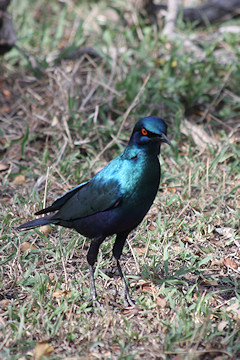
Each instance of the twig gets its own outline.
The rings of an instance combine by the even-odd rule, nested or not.
[[[69,282],[66,268],[65,259],[62,249],[63,248],[60,248],[61,254],[61,259],[64,272],[65,282],[65,289],[68,290],[70,289],[69,284]]]
[[[145,262],[149,248],[151,240],[151,239],[150,235],[149,237],[146,248],[145,249],[144,258],[143,256]]]
[[[47,207],[46,206],[47,190],[48,185],[49,171],[50,167],[48,167],[47,170],[46,178],[45,183],[44,195],[43,204],[43,208]]]
[[[93,95],[99,86],[98,84],[96,85],[89,91],[88,95],[84,98],[78,111],[82,111],[87,103]]]
[[[101,137],[98,130],[97,123],[97,119],[99,111],[99,105],[96,105],[95,110],[93,122],[94,124],[94,128],[97,135],[98,140],[100,149],[104,148],[103,147],[103,145]]]
[[[189,202],[188,202],[181,211],[177,217],[177,219],[181,217],[185,212],[189,206]]]
[[[199,121],[202,122],[203,122],[208,114],[212,108],[216,103],[221,93],[224,88],[224,87],[229,79],[229,78],[233,71],[233,67],[226,75],[217,93],[212,102],[208,105]]]
[[[206,186],[208,190],[209,188],[209,157],[207,157],[206,172]]]
[[[189,172],[188,187],[188,195],[190,199],[191,197],[191,182],[192,172],[191,168],[189,168]]]
[[[126,241],[129,247],[131,252],[134,259],[138,274],[139,272],[140,274],[140,269],[138,264],[137,259],[134,252],[130,242],[128,239]]]
[[[57,167],[65,151],[66,147],[68,143],[68,141],[65,137],[65,141],[63,145],[56,161],[53,166],[54,168]]]
[[[65,115],[62,116],[62,120],[66,131],[70,146],[72,148],[74,147],[73,142],[69,128],[67,120],[68,115],[63,114]]]
[[[178,12],[179,12],[180,2],[179,0],[168,0],[168,10],[166,16],[166,21],[165,26],[163,30],[163,34],[164,34],[168,37],[174,34],[175,30],[175,28]]]

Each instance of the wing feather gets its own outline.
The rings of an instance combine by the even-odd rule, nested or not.
[[[50,212],[56,211],[58,212],[54,215],[54,219],[65,220],[65,221],[77,219],[89,216],[115,207],[119,205],[121,201],[120,186],[118,181],[112,179],[108,181],[98,181],[98,179],[93,178],[91,181],[83,183],[72,189],[64,195],[57,199],[51,206],[37,212],[36,215],[44,214]]]
[[[116,180],[110,180],[106,182],[100,182],[94,179],[92,180],[82,187],[69,198],[61,207],[55,217],[56,219],[58,218],[62,220],[72,220],[81,218],[85,217],[101,212],[105,211],[116,206],[121,202],[121,198],[119,182]]]

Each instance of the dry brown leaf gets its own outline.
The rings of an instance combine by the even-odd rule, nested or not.
[[[126,308],[122,309],[121,314],[126,315],[130,315],[129,319],[130,318],[131,318],[138,314],[138,313],[140,309],[136,307],[132,307],[130,308]]]
[[[205,279],[201,281],[200,280],[200,285],[207,286],[217,286],[218,284],[219,283],[215,280],[211,280]]]
[[[17,175],[13,181],[14,184],[18,184],[21,185],[25,184],[25,175],[23,174],[19,174],[21,175]]]
[[[147,292],[151,294],[153,293],[152,288],[151,286],[144,286],[143,288],[142,286],[142,291]]]
[[[153,292],[153,288],[154,284],[153,286],[152,282],[143,282],[142,284],[142,282],[139,284],[142,290],[143,291],[148,292],[152,294]]]
[[[37,247],[33,244],[32,244],[29,242],[23,242],[20,246],[22,252],[24,253],[30,249],[31,250],[37,249]]]
[[[221,321],[218,325],[218,331],[223,331],[224,329],[224,327],[225,329],[228,324],[228,321]]]
[[[167,187],[167,191],[173,194],[176,193],[176,188],[174,187]]]
[[[151,223],[149,226],[149,230],[153,231],[154,229],[155,231],[156,227],[155,225]]]
[[[226,311],[232,311],[238,313],[239,313],[240,309],[240,304],[239,304],[236,302],[230,305],[226,308]]]
[[[217,304],[217,300],[213,295],[211,298],[211,305],[213,306],[217,306],[218,302]]]
[[[218,30],[220,33],[223,33],[228,32],[226,33],[240,34],[240,26],[236,25],[225,25],[221,26]]]
[[[3,94],[6,98],[10,98],[11,97],[11,93],[8,89],[4,88],[1,89],[1,90]]]
[[[221,228],[216,228],[215,227],[214,232],[218,233],[218,234],[223,236],[228,239],[229,238],[230,238],[234,235],[235,231],[235,229],[228,227],[225,227]]]
[[[8,305],[11,303],[10,300],[6,299],[4,299],[0,301],[0,308],[4,310],[7,310]]]
[[[224,260],[224,264],[227,268],[228,267],[235,269],[238,269],[238,265],[237,264],[234,260],[232,260],[229,258],[225,258]]]
[[[57,278],[56,279],[56,274],[54,273],[49,273],[48,275],[50,280],[53,282],[56,282]]]
[[[210,242],[215,245],[220,245],[224,242],[224,238],[220,239],[210,239]]]
[[[204,214],[206,217],[211,216],[212,212],[213,211],[204,211]]]
[[[4,106],[0,108],[0,112],[3,114],[4,113],[8,113],[10,111],[10,107],[6,106]]]
[[[211,266],[216,266],[214,265],[218,266],[222,266],[223,265],[221,259],[217,259],[213,258],[211,261]]]
[[[218,145],[218,143],[217,139],[207,134],[207,133],[203,128],[202,126],[198,125],[195,124],[185,119],[181,124],[180,129],[183,134],[187,136],[191,136],[192,137],[195,144],[204,149],[205,147]]]
[[[10,166],[2,163],[0,163],[0,171],[4,171],[8,169],[9,167]]]
[[[192,244],[193,243],[193,239],[191,237],[187,236],[186,236],[181,240],[184,242]]]
[[[91,352],[89,358],[90,360],[94,360],[97,359],[101,360],[101,356],[95,352]]]
[[[199,207],[200,204],[196,205],[195,206],[193,205],[192,204],[192,209],[196,211],[197,213],[201,213],[202,210],[200,206]]]
[[[166,307],[166,302],[160,295],[156,296],[158,290],[156,289],[155,285],[151,282],[146,282],[140,285],[143,291],[151,294],[155,299],[156,304],[161,307]]]
[[[52,296],[56,298],[62,298],[68,296],[66,295],[71,295],[71,291],[69,290],[64,290],[64,291],[59,289],[51,294],[53,295]]]
[[[119,345],[115,344],[110,346],[112,350],[117,351],[121,350],[121,347]]]
[[[53,285],[55,285],[57,281],[56,275],[54,273],[51,273],[47,276],[49,276],[50,281],[47,281],[47,289],[49,289],[53,287]]]
[[[9,202],[11,198],[7,197],[3,197],[2,199],[1,197],[2,202],[7,203]]]
[[[136,252],[137,252],[138,256],[141,256],[145,254],[146,250],[146,248],[135,248]]]
[[[59,121],[57,116],[56,115],[53,117],[52,124],[50,124],[54,127],[58,125],[59,125]]]
[[[42,360],[40,359],[44,356],[49,357],[52,352],[54,351],[54,347],[50,345],[49,344],[48,342],[44,341],[42,342],[38,342],[35,347],[33,351],[33,356],[35,360]]]
[[[233,315],[234,319],[239,320],[240,320],[240,304],[236,302],[236,303],[231,304],[231,305],[226,308],[226,311],[231,313]]]
[[[45,226],[41,226],[39,230],[40,230],[40,232],[46,236],[47,236],[52,232],[52,228],[48,225],[43,225]]]
[[[135,248],[136,252],[137,252],[138,256],[142,256],[144,255],[145,257],[146,251],[147,251],[148,255],[153,255],[154,253],[153,251],[149,250],[148,249],[148,252],[146,247],[142,248]]]
[[[159,296],[157,296],[156,299],[156,304],[159,306],[164,308],[165,307],[166,307],[167,302],[162,298]]]

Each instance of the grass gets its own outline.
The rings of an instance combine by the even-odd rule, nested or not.
[[[18,36],[18,44],[36,58],[45,74],[41,76],[15,48],[1,59],[1,93],[0,164],[1,168],[0,237],[0,357],[4,359],[39,359],[46,355],[53,359],[234,359],[240,358],[239,331],[240,309],[239,268],[240,151],[239,130],[239,85],[238,37],[234,34],[219,34],[216,27],[196,30],[179,22],[177,39],[169,41],[161,35],[161,26],[151,25],[137,15],[131,4],[120,2],[49,2],[42,0],[18,4],[14,0],[11,9]],[[75,185],[91,177],[125,148],[135,120],[150,114],[162,116],[168,123],[172,147],[163,146],[161,155],[162,175],[159,193],[154,204],[142,223],[130,236],[121,259],[137,309],[126,309],[113,290],[122,288],[111,254],[113,237],[102,244],[96,268],[98,293],[107,310],[93,309],[90,302],[90,292],[86,257],[88,241],[71,230],[52,227],[50,235],[37,230],[19,233],[13,229],[42,207],[46,191],[47,205]],[[87,57],[54,63],[57,54],[65,49],[76,49],[80,46],[92,46],[100,53],[101,59]],[[184,37],[190,36],[201,51],[200,58],[193,47],[185,48]],[[198,127],[186,131],[185,118]],[[208,137],[207,146],[203,141],[207,133]],[[231,22],[238,25],[239,19]]]

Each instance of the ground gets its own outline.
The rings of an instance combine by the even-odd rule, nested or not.
[[[31,8],[27,1],[14,2],[9,10],[13,17],[18,37],[18,45],[30,55],[28,59],[14,49],[1,59],[0,70],[1,113],[0,122],[0,221],[0,359],[42,359],[47,355],[52,359],[240,359],[239,331],[240,315],[240,236],[239,229],[240,195],[240,102],[239,28],[239,18],[208,27],[194,29],[191,24],[184,24],[179,19],[175,37],[168,39],[162,34],[162,24],[151,24],[143,17],[138,15],[133,5],[117,1],[64,2],[32,1]],[[114,237],[105,241],[101,248],[96,269],[96,282],[100,299],[105,309],[93,309],[91,302],[86,253],[90,242],[73,231],[56,227],[20,232],[14,230],[18,225],[33,218],[36,211],[47,205],[72,187],[90,178],[125,148],[135,122],[142,117],[150,114],[163,117],[169,125],[168,135],[172,143],[171,147],[163,144],[160,160],[162,169],[161,185],[154,204],[142,223],[129,237],[121,261],[137,308],[126,308],[115,290],[121,290],[121,282],[111,253]],[[71,51],[84,47],[94,49],[94,53],[88,52],[71,59]]]

